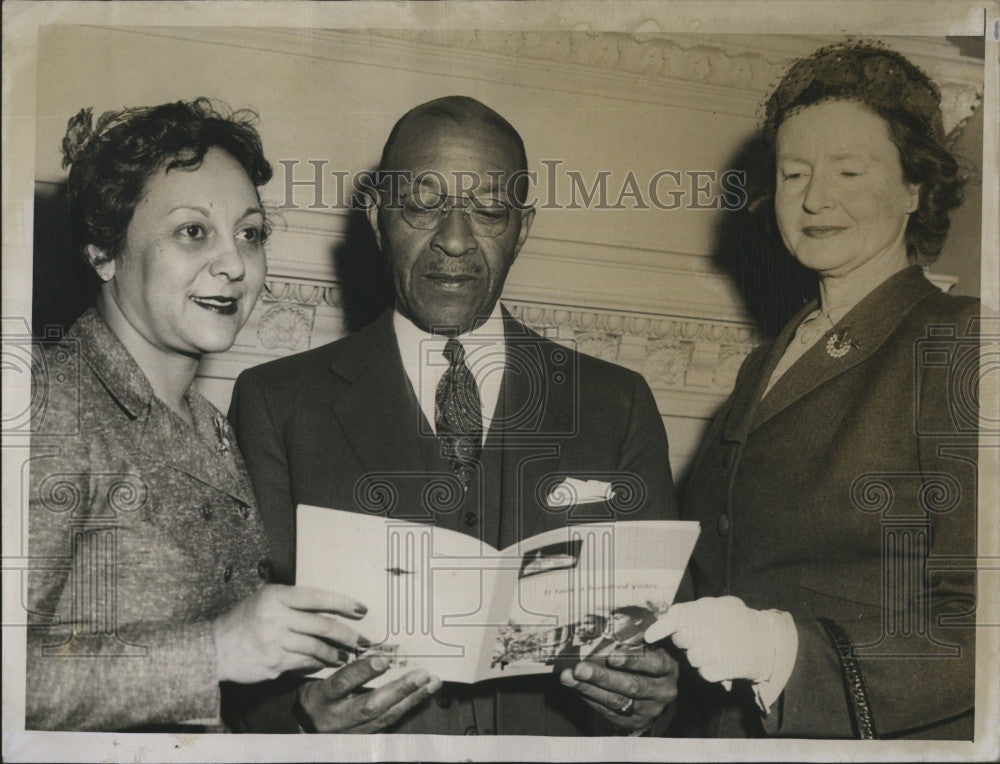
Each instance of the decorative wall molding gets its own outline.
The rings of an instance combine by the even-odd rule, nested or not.
[[[504,304],[514,316],[536,331],[560,343],[584,353],[631,368],[644,376],[655,391],[710,393],[722,396],[731,389],[741,362],[759,341],[750,324],[693,318],[685,316],[600,310],[504,298]],[[258,356],[275,357],[321,345],[343,336],[343,324],[316,321],[318,312],[340,313],[339,284],[268,278],[264,297],[255,310],[253,325],[241,334],[237,352],[248,359]]]
[[[325,283],[320,281],[292,280],[269,278],[265,284],[265,290],[262,298],[264,303],[268,304],[277,303],[288,303],[311,306],[324,305],[337,309],[342,307],[341,291],[338,284]]]
[[[977,110],[982,106],[984,93],[983,85],[958,82],[945,82],[940,85],[941,93],[941,104],[944,128],[947,134],[947,142],[950,147],[956,142],[968,122]]]
[[[500,34],[478,30],[377,30],[376,36],[434,47],[463,48],[493,55],[573,64],[577,66],[630,73],[650,78],[696,82],[710,86],[753,93],[753,101],[758,104],[771,90],[794,59],[808,54],[821,45],[841,41],[842,37],[751,36],[742,39],[733,35],[720,37],[635,35],[618,32],[509,32]],[[919,38],[895,37],[881,39],[931,73],[941,89],[944,126],[951,139],[981,104],[983,96],[983,64]]]
[[[632,35],[620,32],[581,31],[573,32],[516,32],[496,33],[484,30],[375,30],[374,34],[380,37],[429,46],[469,49],[496,56],[563,63],[640,75],[651,78],[691,81],[714,86],[742,90],[763,90],[779,76],[786,62],[781,55],[772,56],[706,42],[707,37],[687,36]]]
[[[314,318],[314,310],[299,304],[291,304],[287,301],[265,304],[264,311],[257,324],[257,336],[263,347],[270,350],[279,349],[293,352],[308,349]],[[330,291],[328,287],[321,290],[325,292]]]
[[[686,391],[724,395],[731,390],[740,364],[758,342],[751,325],[664,315],[654,315],[557,307],[506,299],[504,303],[514,316],[536,331],[581,352],[631,368],[644,376],[654,391]]]
[[[176,38],[370,66],[377,61],[379,66],[446,76],[460,72],[465,78],[572,92],[598,93],[622,99],[755,117],[760,104],[793,59],[807,55],[821,45],[843,40],[842,36],[755,35],[675,35],[594,31],[519,31],[390,29],[367,30],[286,29],[241,29],[237,39],[225,28],[163,27],[132,30],[139,34]],[[941,89],[945,131],[951,133],[966,121],[983,100],[983,62],[965,57],[939,38],[879,37],[930,73]]]

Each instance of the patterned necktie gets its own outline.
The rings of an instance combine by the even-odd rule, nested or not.
[[[437,386],[435,398],[435,415],[437,436],[442,441],[442,455],[449,460],[464,489],[468,490],[473,477],[481,450],[482,438],[482,407],[478,389],[474,376],[465,362],[465,349],[455,337],[448,340],[443,352],[450,365]]]

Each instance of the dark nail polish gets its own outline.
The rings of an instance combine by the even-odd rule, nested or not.
[[[360,616],[364,616],[368,612],[368,608],[363,604],[357,603],[354,609],[355,614]]]
[[[359,650],[364,651],[369,649],[372,645],[371,641],[364,637],[363,636],[359,636],[356,641],[356,645]]]

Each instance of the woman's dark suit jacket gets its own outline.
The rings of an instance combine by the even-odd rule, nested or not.
[[[710,427],[692,471],[680,514],[703,525],[692,563],[696,596],[736,595],[752,608],[785,610],[793,614],[798,632],[798,654],[784,693],[766,718],[756,709],[748,685],[727,694],[717,685],[704,688],[711,722],[691,726],[690,735],[850,737],[853,729],[839,657],[818,618],[829,618],[845,631],[858,655],[870,696],[872,716],[879,735],[971,739],[973,722],[977,452],[975,387],[979,301],[943,295],[915,266],[895,274],[856,305],[835,328],[846,354],[833,358],[823,338],[794,364],[760,400],[771,373],[799,324],[816,305],[807,305],[773,342],[755,350],[741,368],[734,391]],[[689,717],[705,711],[688,708]]]

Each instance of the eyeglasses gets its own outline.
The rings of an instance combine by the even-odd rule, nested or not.
[[[460,197],[445,195],[426,189],[413,189],[400,195],[398,208],[401,209],[403,219],[413,228],[421,230],[434,230],[447,219],[453,209],[459,209],[467,215],[471,231],[474,235],[494,238],[501,235],[508,226],[510,214],[510,205],[494,198]]]

